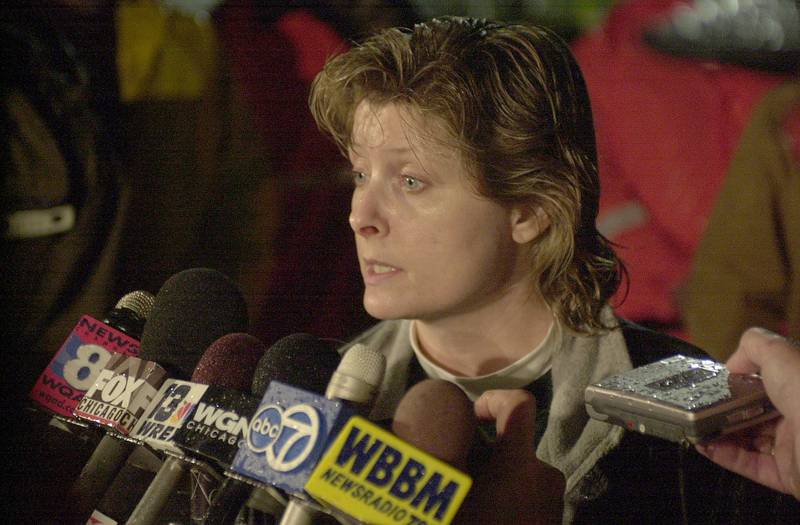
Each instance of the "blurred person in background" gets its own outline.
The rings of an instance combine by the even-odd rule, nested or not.
[[[688,337],[681,307],[693,260],[738,142],[756,104],[769,90],[784,81],[787,73],[761,71],[704,57],[670,54],[654,47],[644,39],[649,30],[671,17],[674,11],[690,8],[680,0],[632,0],[616,2],[602,23],[570,43],[585,76],[594,112],[602,188],[598,228],[614,243],[629,272],[631,281],[612,301],[618,314],[653,329]]]
[[[267,152],[273,172],[279,175],[278,179],[265,179],[252,195],[258,212],[251,231],[264,234],[264,239],[251,241],[262,246],[260,258],[245,261],[244,286],[249,292],[252,332],[268,345],[291,332],[308,332],[319,336],[342,339],[368,325],[369,320],[360,302],[360,278],[352,258],[354,247],[351,232],[346,222],[347,198],[351,189],[348,169],[332,143],[321,133],[308,110],[307,101],[311,82],[329,57],[382,27],[393,25],[411,26],[419,20],[414,10],[402,1],[378,2],[372,0],[331,2],[305,0],[277,3],[260,0],[229,1],[214,13],[221,40],[231,61],[231,73],[253,118],[254,127]]]
[[[231,79],[208,12],[191,13],[170,9],[155,1],[141,0],[127,2],[28,2],[2,6],[3,80],[2,148],[4,233],[3,246],[3,318],[7,358],[13,360],[15,398],[22,398],[82,315],[102,316],[124,294],[137,288],[155,293],[169,276],[188,267],[209,265],[240,281],[244,264],[261,245],[246,239],[256,212],[249,197],[271,171]]]
[[[250,196],[271,172],[229,76],[208,10],[187,11],[147,0],[121,2],[66,0],[62,2],[5,2],[0,10],[0,36],[3,40],[0,127],[2,179],[3,247],[2,253],[3,349],[3,415],[11,438],[4,443],[10,502],[19,507],[18,522],[55,522],[65,490],[87,459],[74,440],[53,438],[29,423],[23,410],[30,388],[83,314],[101,318],[123,294],[136,289],[155,293],[169,276],[188,267],[211,266],[241,281],[243,264],[262,244],[248,242],[254,213]],[[269,234],[264,228],[257,233],[259,241]]]
[[[122,230],[130,201],[130,188],[120,173],[113,152],[120,144],[120,129],[113,124],[120,111],[116,78],[113,8],[105,2],[87,2],[71,5],[48,2],[5,3],[2,9],[2,152],[2,207],[4,223],[2,278],[4,353],[11,375],[4,386],[15,401],[22,400],[34,381],[83,313],[100,315],[114,303],[116,265],[121,249]]]
[[[759,103],[740,141],[694,259],[683,310],[693,341],[720,360],[726,359],[736,347],[739,336],[748,326],[759,326],[800,339],[800,80],[785,82],[772,90]]]
[[[720,360],[727,358],[735,349],[740,333],[750,326],[762,326],[791,337],[800,337],[800,180],[800,16],[800,5],[790,0],[765,0],[760,3],[727,5],[708,0],[691,8],[676,10],[668,20],[647,36],[662,51],[691,57],[697,56],[740,65],[749,69],[786,75],[786,80],[773,87],[758,101],[737,144],[695,256],[682,307],[690,334],[694,341]]]

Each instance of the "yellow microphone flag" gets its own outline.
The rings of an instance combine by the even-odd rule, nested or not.
[[[305,487],[306,491],[321,503],[332,507],[362,522],[377,525],[447,525],[452,521],[470,488],[473,481],[469,476],[427,453],[405,442],[393,434],[359,416],[355,416],[349,420],[318,463]]]

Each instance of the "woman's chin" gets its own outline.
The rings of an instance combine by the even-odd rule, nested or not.
[[[386,320],[412,318],[413,313],[410,309],[406,308],[395,299],[384,297],[375,297],[367,293],[364,297],[363,305],[368,314],[373,317],[380,320]]]

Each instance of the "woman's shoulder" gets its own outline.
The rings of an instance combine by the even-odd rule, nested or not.
[[[344,352],[352,346],[358,343],[377,348],[383,348],[408,339],[408,321],[404,320],[388,320],[379,322],[349,339],[346,343],[341,346],[340,353]]]
[[[365,340],[383,337],[387,335],[396,333],[406,321],[402,320],[384,320],[378,322],[365,330],[354,336],[351,340],[351,342],[362,342]]]
[[[342,354],[354,345],[359,343],[375,349],[386,357],[386,368],[381,387],[370,413],[370,419],[374,421],[385,421],[391,419],[396,407],[406,390],[410,365],[413,355],[413,350],[410,343],[408,320],[390,320],[380,322],[363,332],[357,335],[339,349]]]

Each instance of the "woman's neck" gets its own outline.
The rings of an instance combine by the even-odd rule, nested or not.
[[[492,303],[466,313],[433,320],[415,320],[418,346],[426,357],[438,366],[458,376],[472,377],[488,374],[502,369],[515,362],[535,349],[546,337],[554,320],[553,314],[539,294],[533,294],[521,289],[513,289]]]

